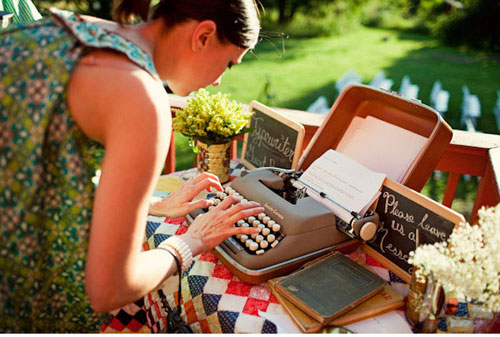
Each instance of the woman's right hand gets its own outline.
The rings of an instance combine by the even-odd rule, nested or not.
[[[261,228],[247,227],[235,227],[234,224],[240,220],[264,212],[264,208],[256,202],[240,202],[232,196],[228,196],[217,206],[212,209],[208,212],[197,217],[191,224],[186,234],[193,234],[197,236],[202,240],[203,244],[202,252],[209,251],[218,245],[228,237],[238,234],[245,234],[249,235],[259,233]]]

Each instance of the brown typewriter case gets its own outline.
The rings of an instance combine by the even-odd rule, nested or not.
[[[317,131],[304,151],[298,163],[297,170],[306,170],[311,163],[329,149],[335,149],[344,135],[354,117],[358,116],[364,118],[370,115],[381,120],[413,132],[428,139],[423,149],[399,183],[417,191],[421,190],[429,178],[452,138],[452,129],[443,119],[439,113],[418,101],[404,98],[393,92],[377,89],[364,85],[351,85],[342,91]]]
[[[416,100],[405,98],[394,92],[377,89],[364,85],[351,85],[342,91],[317,131],[304,151],[298,163],[297,170],[306,170],[311,163],[329,149],[335,149],[346,132],[355,116],[363,117],[372,116],[410,131],[427,138],[424,147],[399,183],[419,192],[424,186],[434,170],[450,142],[453,134],[451,127],[447,124],[438,112]],[[386,257],[365,244],[360,244],[364,251],[406,281],[410,280],[410,275],[401,270]]]
[[[297,170],[306,170],[311,163],[329,149],[335,149],[351,124],[352,120],[357,116],[365,118],[369,115],[408,130],[427,138],[424,147],[399,183],[407,186],[417,191],[421,190],[430,176],[452,138],[452,130],[437,112],[417,101],[404,98],[394,93],[362,85],[351,85],[341,93],[302,154],[297,166]],[[230,265],[226,264],[231,271],[241,279],[254,284],[260,283],[274,277],[279,276],[297,269],[300,265],[290,265],[287,270],[282,270],[278,273],[271,273],[261,276],[249,276]],[[358,248],[361,242],[356,240],[348,240],[335,248],[345,254]],[[386,262],[385,257],[375,252],[368,252],[380,262]],[[226,259],[214,250],[215,255],[223,260]],[[390,263],[382,263],[391,269]],[[380,153],[383,155],[383,148]]]

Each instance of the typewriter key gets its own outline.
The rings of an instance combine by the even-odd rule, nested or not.
[[[254,239],[258,236],[256,235],[260,235],[256,233],[253,234],[251,234],[252,239]]]
[[[255,242],[254,241],[250,239],[247,239],[245,243],[246,247],[249,248],[251,243]]]
[[[259,213],[258,215],[258,219],[260,220],[264,220],[262,219],[266,216],[265,213]]]
[[[238,220],[237,222],[237,226],[241,226],[246,222],[243,220]]]
[[[250,227],[248,223],[244,222],[241,226],[242,227]]]
[[[266,224],[271,220],[269,216],[264,216],[262,220],[263,223]]]
[[[262,249],[259,250],[255,252],[257,253],[255,254],[259,255],[263,254],[265,251]]]
[[[278,232],[280,230],[281,226],[279,224],[275,224],[272,226],[272,230],[275,232]]]
[[[256,218],[254,216],[250,216],[248,219],[249,224],[250,223],[253,223],[254,220],[255,222]]]
[[[278,245],[279,241],[275,240],[277,241],[274,241],[271,245],[272,248],[274,248]]]
[[[256,251],[258,248],[259,247],[257,243],[255,242],[251,242],[250,246],[249,247],[250,250],[252,251]]]
[[[263,234],[261,235],[268,236],[266,235],[270,234],[271,230],[268,228],[263,228],[261,232]]]
[[[271,228],[277,223],[273,220],[269,220],[267,224],[269,228]]]
[[[264,240],[263,239],[260,243],[260,247],[263,249],[267,248],[269,244],[268,241]]]
[[[265,238],[261,235],[257,235],[255,239],[256,242],[259,243]]]
[[[253,227],[258,227],[259,223],[260,224],[262,223],[258,220],[254,220],[252,223]]]
[[[271,242],[275,241],[275,235],[273,234],[269,234],[267,237],[267,241],[270,243],[273,243]]]
[[[258,226],[256,227],[261,228],[261,231],[266,228],[264,224],[258,224]]]
[[[246,243],[244,242],[247,241],[248,237],[248,235],[244,234],[242,234],[240,238],[240,240],[242,243]]]

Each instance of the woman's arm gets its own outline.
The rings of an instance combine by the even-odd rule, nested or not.
[[[169,275],[174,274],[173,258],[165,251],[152,251],[141,254],[141,245],[145,230],[149,199],[160,173],[169,144],[171,124],[169,106],[163,87],[142,70],[121,69],[96,65],[79,65],[73,75],[69,90],[69,101],[72,114],[79,125],[87,135],[102,142],[106,148],[99,185],[96,192],[94,203],[86,270],[86,289],[93,307],[98,311],[107,311],[133,301],[155,288]]]
[[[88,136],[102,142],[106,150],[99,184],[95,196],[86,269],[85,286],[93,308],[97,311],[109,311],[136,300],[156,288],[169,276],[175,274],[175,263],[169,253],[163,250],[141,251],[150,199],[168,151],[171,128],[171,116],[167,97],[161,83],[154,81],[145,71],[80,64],[73,75],[69,89],[69,105],[76,122]],[[227,223],[219,224],[211,221],[212,215],[199,220],[197,227],[210,226],[210,230],[190,231],[183,236],[184,240],[190,247],[194,257],[208,247],[202,240],[209,240],[211,246],[222,238],[216,227],[221,225],[228,236]],[[217,208],[217,218],[221,219],[227,211],[232,218],[249,216],[264,211],[260,206],[250,203],[244,206],[238,206],[237,210],[245,210],[235,215],[230,204]],[[255,232],[255,228],[249,228],[245,231]]]

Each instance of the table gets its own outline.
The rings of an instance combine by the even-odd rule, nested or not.
[[[221,263],[213,253],[209,252],[194,258],[194,262],[189,270],[184,273],[182,280],[182,298],[183,318],[190,326],[195,333],[261,333],[300,332],[268,288],[266,284],[252,285],[238,279]],[[143,298],[111,313],[110,317],[102,327],[101,332],[142,332],[153,333],[161,331],[165,325],[165,313],[162,309],[158,291],[153,291]],[[162,217],[148,216],[143,250],[154,249],[158,244],[172,235],[180,235],[188,231],[185,218],[174,219]],[[412,332],[404,317],[403,307],[395,312],[346,326],[356,332]],[[373,271],[383,278],[405,298],[408,292],[408,285],[360,249],[348,255],[354,259],[361,260]],[[170,277],[161,287],[171,307],[176,305],[178,277]],[[185,180],[197,174],[196,168],[172,174],[159,184],[172,186],[181,184],[172,176]],[[238,161],[231,161],[231,176],[238,176],[242,166]],[[466,307],[459,305],[458,316],[467,314]],[[169,193],[157,189],[155,196],[164,196]],[[438,329],[446,331],[446,321],[442,321]]]

